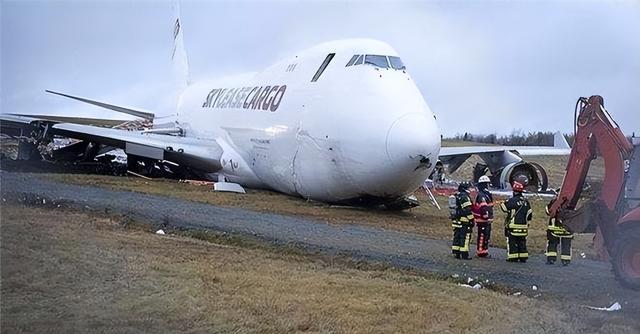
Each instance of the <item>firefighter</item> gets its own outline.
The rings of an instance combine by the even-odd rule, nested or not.
[[[529,223],[532,218],[532,210],[528,201],[523,195],[524,188],[526,184],[526,180],[521,180],[512,182],[513,197],[501,204],[501,210],[507,214],[505,222],[505,235],[507,239],[507,261],[512,262],[526,262],[528,258],[528,253],[526,243],[528,232]]]
[[[488,257],[489,255],[488,251],[491,234],[491,225],[493,221],[494,212],[493,211],[493,205],[494,205],[492,196],[488,189],[490,184],[490,180],[488,176],[484,175],[479,178],[477,187],[478,189],[477,195],[474,202],[473,209],[474,221],[477,228],[477,248],[476,253],[478,257]]]
[[[462,182],[458,187],[458,191],[449,198],[449,206],[451,210],[451,214],[453,233],[452,251],[455,257],[459,259],[469,260],[469,248],[472,230],[474,222],[474,217],[472,211],[472,202],[470,196],[470,190],[471,184],[468,182]]]
[[[561,220],[550,216],[547,229],[547,246],[545,255],[547,256],[547,264],[551,265],[555,264],[557,257],[557,249],[559,244],[561,249],[560,257],[562,265],[566,266],[571,262],[572,252],[571,243],[574,235],[563,225]],[[547,205],[546,210],[547,214],[549,214],[549,208],[553,202],[553,201]]]

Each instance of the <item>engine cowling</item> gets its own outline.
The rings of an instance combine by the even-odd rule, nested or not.
[[[527,187],[525,189],[532,192],[537,192],[546,191],[548,188],[548,177],[545,169],[540,164],[533,162],[519,161],[517,162],[513,162],[507,165],[498,173],[494,173],[494,179],[492,180],[494,185],[499,184],[500,188],[510,188],[513,181],[517,178],[524,176],[529,180]],[[500,177],[496,181],[496,176]]]

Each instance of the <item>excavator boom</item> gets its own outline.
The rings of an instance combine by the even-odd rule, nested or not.
[[[595,227],[596,235],[594,239],[596,248],[602,259],[607,259],[611,254],[616,274],[620,280],[630,286],[640,288],[640,222],[627,217],[640,217],[640,208],[636,204],[632,207],[625,197],[625,185],[631,168],[637,168],[635,164],[630,163],[637,147],[629,141],[604,107],[603,97],[595,95],[588,98],[580,98],[576,104],[575,141],[570,155],[561,189],[556,199],[549,207],[549,215],[562,221],[567,228],[576,233],[588,231]],[[597,156],[604,160],[605,170],[602,186],[596,197],[579,208],[576,207],[580,198],[591,163]],[[630,234],[633,239],[627,236],[621,239],[621,233]],[[638,187],[631,182],[628,186]],[[635,152],[636,158],[640,152]]]

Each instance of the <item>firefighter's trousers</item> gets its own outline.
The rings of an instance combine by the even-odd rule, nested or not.
[[[468,258],[472,229],[472,225],[468,224],[461,224],[460,227],[454,227],[453,235],[452,250],[454,254],[459,254],[463,258]]]
[[[477,230],[477,251],[476,253],[478,257],[484,257],[488,256],[489,243],[491,235],[491,222],[476,222]]]
[[[547,246],[546,253],[547,259],[554,262],[557,258],[558,252],[557,254],[558,245],[560,245],[560,256],[561,260],[566,261],[570,261],[572,257],[572,249],[571,244],[572,240],[572,236],[562,237],[554,235],[551,231],[547,230]]]
[[[529,255],[527,249],[526,241],[527,235],[513,235],[510,231],[507,235],[507,260],[515,262],[515,261],[526,262]]]

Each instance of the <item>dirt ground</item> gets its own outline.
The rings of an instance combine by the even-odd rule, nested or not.
[[[198,186],[171,180],[160,179],[148,180],[135,177],[121,177],[98,175],[58,174],[45,174],[42,176],[67,183],[104,187],[110,189],[131,191],[177,198],[219,206],[243,208],[258,211],[320,220],[332,224],[357,224],[423,235],[432,238],[447,240],[451,238],[451,224],[448,218],[447,197],[436,195],[437,200],[442,209],[439,210],[430,204],[426,194],[423,190],[418,190],[415,194],[423,205],[404,211],[393,211],[382,209],[335,206],[285,195],[271,191],[247,189],[247,194],[211,192],[210,186]],[[547,218],[544,208],[548,200],[534,197],[531,201],[534,212],[534,217],[528,242],[532,252],[543,252],[546,245],[546,234]],[[574,242],[574,250],[577,255],[591,258],[595,257],[592,245],[593,234],[576,235]],[[504,216],[496,206],[496,218],[492,240],[493,246],[505,248],[505,240],[502,230]],[[497,202],[505,199],[496,197]]]
[[[156,235],[130,225],[126,227],[126,221],[52,207],[38,208],[2,202],[0,215],[1,257],[1,333],[87,332],[292,333],[296,332],[323,333],[453,333],[476,332],[505,333],[638,333],[638,320],[615,313],[593,311],[548,300],[503,294],[497,291],[468,289],[450,281],[439,280],[393,269],[357,268],[351,263],[328,258],[294,254],[276,250],[209,242],[175,235]]]

